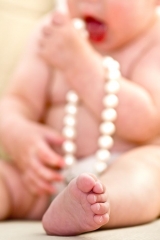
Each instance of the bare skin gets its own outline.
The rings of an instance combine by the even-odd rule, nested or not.
[[[140,149],[141,148],[126,154],[116,161],[108,170],[107,174],[104,174],[98,181],[95,176],[92,180],[90,174],[82,174],[77,178],[73,179],[63,192],[58,195],[52,203],[44,215],[43,220],[43,225],[48,235],[75,235],[80,233],[92,231],[99,228],[105,229],[118,227],[131,226],[146,223],[155,219],[159,216],[160,210],[159,202],[160,198],[159,190],[160,184],[157,184],[160,179],[159,173],[160,167],[159,159],[160,155],[160,150],[156,147],[148,147]],[[146,153],[150,156],[154,153],[154,158],[146,157]],[[137,156],[141,156],[141,159],[137,159]],[[150,198],[148,198],[148,193],[150,193]],[[152,171],[149,170],[152,165]],[[102,183],[106,183],[103,187]],[[76,208],[76,212],[72,210]],[[125,174],[126,178],[123,177]],[[92,190],[90,189],[94,186]]]
[[[101,227],[106,229],[111,227],[128,226],[145,223],[154,220],[159,216],[160,206],[159,184],[160,180],[160,152],[159,148],[160,136],[160,98],[159,94],[160,84],[159,77],[160,73],[159,66],[160,36],[159,32],[160,18],[155,12],[157,1],[151,0],[138,2],[131,0],[129,5],[126,0],[102,1],[81,1],[69,0],[70,12],[70,17],[84,17],[89,14],[102,20],[108,24],[108,39],[100,44],[94,44],[81,37],[73,27],[69,17],[60,15],[55,16],[50,15],[42,22],[33,35],[26,51],[15,73],[8,89],[0,104],[0,139],[4,148],[11,158],[13,163],[0,162],[0,207],[0,219],[14,218],[27,219],[41,219],[44,213],[43,224],[48,234],[63,235],[72,235],[94,230]],[[77,159],[94,154],[97,148],[98,130],[102,108],[104,74],[102,66],[102,56],[107,54],[116,59],[120,63],[122,76],[120,80],[119,105],[117,109],[118,117],[115,123],[117,131],[114,137],[115,142],[112,152],[119,152],[120,156],[116,160],[98,180],[89,174],[82,175],[72,181],[61,194],[57,196],[48,209],[50,195],[56,194],[54,183],[63,181],[63,177],[57,169],[62,169],[64,165],[61,148],[63,141],[61,134],[64,113],[65,95],[70,88],[76,90],[82,100],[79,108],[77,129],[78,133],[76,143],[78,148]],[[117,2],[126,12],[120,21],[114,21]],[[97,198],[96,203],[92,201],[93,194],[99,195],[99,187],[103,185],[102,200]],[[61,221],[61,227],[59,233],[55,227]],[[97,206],[99,202],[103,202],[103,207],[98,210]],[[90,187],[86,190],[83,184],[84,180]],[[138,16],[131,21],[130,16],[135,16],[134,9]],[[89,8],[84,7],[78,4],[89,4]],[[62,213],[57,217],[57,209]],[[90,8],[90,14],[84,11]],[[64,205],[64,193],[67,200]],[[66,226],[65,220],[71,225]],[[139,11],[142,6],[145,11]],[[70,208],[74,201],[74,208]],[[108,8],[108,3],[113,4]],[[127,27],[123,25],[127,22]],[[50,224],[54,221],[54,225]]]
[[[75,235],[79,234],[83,232],[87,232],[95,230],[99,228],[103,225],[109,222],[109,209],[110,209],[105,188],[98,180],[94,175],[86,174],[81,174],[80,176],[72,180],[69,184],[56,198],[52,203],[49,208],[46,212],[43,218],[43,224],[45,229],[48,234],[63,235]],[[76,208],[76,212],[72,211]],[[59,226],[60,221],[62,224]]]
[[[18,169],[14,167],[14,165],[10,163],[4,162],[6,161],[1,161],[0,164],[0,182],[1,190],[0,195],[1,203],[3,203],[3,208],[1,208],[0,213],[0,220],[7,219],[7,218],[16,219],[29,219],[36,220],[41,219],[41,218],[48,206],[50,200],[50,196],[48,195],[37,196],[29,191],[28,190],[23,182],[23,178]]]

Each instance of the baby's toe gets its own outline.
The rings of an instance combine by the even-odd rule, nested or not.
[[[100,182],[98,180],[95,184],[94,189],[93,187],[93,192],[99,194],[100,194],[104,193],[106,189],[105,190],[105,186]]]
[[[93,204],[98,202],[99,203],[105,203],[106,202],[108,198],[107,193],[100,194],[90,193],[89,195],[88,193],[87,199],[90,204]]]
[[[108,213],[109,213],[109,203],[107,202],[103,203],[96,203],[91,205],[91,210],[92,210],[94,214],[101,215]]]
[[[109,222],[109,214],[107,213],[103,215],[95,215],[94,218],[95,223],[102,226],[103,225]]]

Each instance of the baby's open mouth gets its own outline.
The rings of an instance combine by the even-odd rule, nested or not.
[[[103,41],[106,36],[107,29],[106,25],[102,22],[92,17],[89,16],[84,19],[84,20],[86,24],[87,32],[88,30],[90,40],[95,42],[99,42]]]

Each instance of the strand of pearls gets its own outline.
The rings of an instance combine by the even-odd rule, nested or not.
[[[104,71],[104,77],[105,81],[104,86],[104,93],[103,104],[104,108],[101,115],[102,122],[101,122],[99,130],[100,132],[100,136],[98,140],[98,146],[99,148],[96,153],[96,158],[97,160],[95,166],[96,173],[99,174],[103,173],[106,170],[107,166],[107,162],[109,161],[110,157],[110,150],[113,146],[114,143],[113,136],[116,130],[115,124],[114,123],[117,117],[116,107],[117,107],[119,101],[117,95],[118,92],[120,88],[120,84],[118,80],[121,76],[119,63],[112,58],[110,57],[105,57],[102,63]]]
[[[118,104],[118,99],[117,94],[119,90],[120,86],[119,81],[118,81],[121,76],[119,63],[112,58],[107,56],[103,58],[102,66],[104,70],[104,77],[105,81],[104,86],[104,93],[103,104],[104,108],[101,115],[101,123],[99,128],[100,134],[98,141],[98,149],[95,155],[96,159],[95,166],[95,174],[99,175],[103,173],[107,168],[108,162],[110,158],[110,150],[113,146],[114,143],[113,136],[116,130],[114,123],[117,117],[116,108]],[[73,166],[76,162],[76,155],[77,147],[75,143],[76,135],[77,135],[76,128],[78,107],[79,101],[79,97],[75,91],[71,90],[67,93],[66,97],[65,116],[63,122],[64,126],[62,131],[63,135],[66,139],[63,144],[62,147],[64,154],[64,158],[67,168]],[[78,19],[75,19],[73,23],[74,27],[79,30],[84,29],[84,22]],[[85,30],[84,35],[85,36],[87,35]]]
[[[62,147],[64,154],[64,159],[67,167],[68,167],[72,166],[75,162],[76,160],[75,156],[77,148],[75,143],[76,133],[76,118],[78,110],[79,96],[72,90],[67,93],[66,97],[65,116],[63,120],[63,124],[64,126],[62,132],[62,133],[66,140],[64,142],[62,146]]]

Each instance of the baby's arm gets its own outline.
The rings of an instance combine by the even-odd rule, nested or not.
[[[61,24],[57,24],[56,19],[53,18],[52,25],[46,27],[49,33],[46,38],[44,32],[41,41],[42,45],[41,54],[53,65],[57,64],[57,67],[62,68],[68,82],[73,89],[76,90],[79,95],[88,108],[96,117],[99,123],[102,109],[103,109],[102,100],[104,96],[104,71],[102,67],[102,56],[101,56],[93,50],[85,40],[80,40],[80,36],[76,37],[72,27],[68,20],[64,19]],[[151,56],[152,61],[141,63],[139,69],[132,80],[121,77],[120,82],[120,92],[118,93],[119,101],[119,105],[117,109],[118,115],[116,123],[118,137],[131,142],[140,143],[140,144],[151,140],[159,134],[160,118],[160,105],[159,94],[160,84],[159,79],[160,71],[158,66],[157,68],[157,57],[155,56]],[[160,51],[155,49],[155,55]]]
[[[143,68],[142,64],[143,71],[139,69],[133,77],[134,81],[121,77],[120,82],[120,90],[118,94],[119,102],[117,109],[118,117],[116,121],[116,132],[117,136],[127,141],[142,144],[152,140],[159,135],[160,125],[160,100],[159,96],[160,82],[159,80],[160,72],[154,61]],[[77,91],[85,103],[88,107],[94,114],[100,123],[100,119],[101,113],[103,109],[102,100],[104,96],[104,73],[101,64],[102,59],[97,60],[92,58],[88,62],[84,60],[81,62],[86,62],[83,66],[79,64],[77,70],[76,68],[71,72],[68,68],[66,75],[68,79],[72,85],[73,89]]]
[[[40,124],[41,119],[45,109],[47,90],[50,78],[50,70],[45,61],[40,58],[37,53],[38,40],[38,35],[42,26],[41,24],[32,37],[23,57],[15,73],[7,91],[0,103],[0,140],[4,148],[24,174],[25,181],[28,181],[29,188],[34,191],[43,192],[54,192],[51,182],[61,180],[62,178],[54,169],[63,167],[63,161],[61,157],[52,150],[55,145],[60,145],[62,142],[62,137],[50,128]]]

